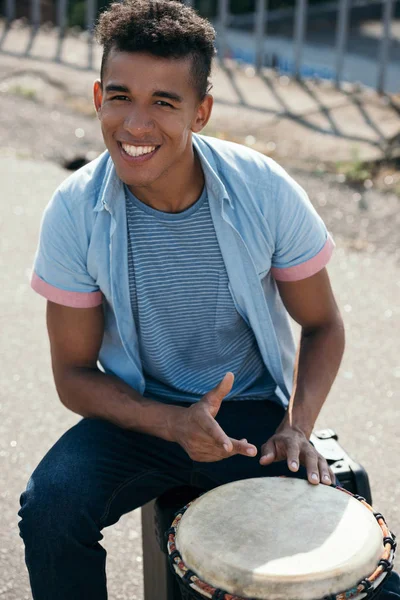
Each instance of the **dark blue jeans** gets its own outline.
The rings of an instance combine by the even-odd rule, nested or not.
[[[117,522],[122,515],[139,507],[171,488],[180,485],[194,485],[207,490],[234,480],[261,476],[292,475],[283,461],[266,467],[259,465],[258,459],[239,455],[214,463],[199,463],[192,461],[179,445],[151,436],[119,428],[108,422],[94,419],[82,419],[79,423],[66,432],[41,461],[28,483],[26,491],[21,495],[20,532],[25,544],[25,554],[34,600],[107,600],[105,561],[107,553],[99,543],[103,537],[100,530]],[[285,414],[281,407],[269,401],[228,401],[223,403],[217,417],[218,421],[229,436],[240,439],[244,437],[259,448],[274,432]],[[400,600],[400,587],[398,574],[393,574],[380,595],[380,600]],[[305,477],[305,469],[300,469],[298,476]]]

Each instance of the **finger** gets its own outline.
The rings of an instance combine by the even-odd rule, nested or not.
[[[213,439],[216,444],[224,449],[227,453],[231,453],[233,449],[233,445],[231,440],[217,422],[211,415],[207,415],[206,417],[202,419],[200,425],[205,432]]]
[[[228,372],[217,386],[204,395],[200,402],[206,402],[210,407],[212,416],[215,417],[219,409],[224,398],[228,395],[231,390],[233,386],[234,380],[234,376],[232,372]]]
[[[287,459],[287,463],[289,470],[293,472],[297,472],[299,468],[300,461],[299,456],[300,452],[298,444],[293,443],[289,443],[286,452]]]
[[[331,477],[330,470],[326,460],[322,457],[320,457],[318,462],[320,478],[321,483],[325,484],[326,485],[331,485],[334,480],[335,482],[335,479]]]
[[[238,440],[233,439],[235,438],[230,438],[233,446],[232,455],[236,454],[240,454],[248,456],[256,456],[257,452],[257,447],[252,444],[248,443],[246,439]]]
[[[307,477],[309,482],[315,485],[320,482],[320,477],[318,465],[319,465],[319,456],[314,448],[308,444],[303,454],[303,464],[305,465],[307,472]]]
[[[333,471],[329,466],[329,472],[333,486],[334,485],[338,484],[336,476]]]
[[[260,464],[262,465],[266,465],[270,464],[276,460],[276,452],[275,445],[272,439],[269,439],[263,446],[261,452]]]

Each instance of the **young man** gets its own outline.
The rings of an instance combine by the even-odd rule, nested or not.
[[[303,190],[275,162],[245,147],[199,135],[210,118],[213,103],[208,80],[214,51],[214,29],[189,8],[172,0],[132,0],[112,5],[101,17],[96,31],[104,49],[100,80],[94,84],[94,101],[108,151],[69,178],[58,188],[44,215],[32,282],[33,289],[47,298],[47,322],[56,388],[64,405],[84,418],[61,438],[39,464],[21,498],[20,525],[35,600],[104,600],[107,596],[101,529],[175,485],[188,483],[207,489],[236,479],[280,474],[307,477],[310,483],[332,483],[328,465],[309,443],[309,435],[337,372],[344,348],[343,324],[333,296],[325,267],[334,245]],[[302,338],[295,370],[295,350],[288,319],[288,313],[302,326]]]

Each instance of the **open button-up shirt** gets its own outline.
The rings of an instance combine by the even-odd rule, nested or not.
[[[237,310],[253,330],[263,359],[277,386],[276,395],[286,408],[291,393],[295,354],[295,346],[288,315],[277,289],[276,280],[295,281],[314,275],[328,263],[334,244],[323,222],[312,206],[305,192],[275,161],[245,146],[193,133],[193,145],[203,168],[213,222],[229,279],[229,288]],[[43,215],[39,244],[35,259],[32,280],[33,289],[51,301],[67,306],[81,308],[103,305],[105,320],[105,332],[99,356],[99,366],[103,371],[117,375],[142,395],[145,388],[140,356],[137,331],[131,310],[128,271],[126,208],[124,190],[108,151],[66,179],[55,192]]]

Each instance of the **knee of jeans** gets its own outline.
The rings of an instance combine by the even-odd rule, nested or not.
[[[19,524],[20,534],[26,544],[31,539],[34,543],[41,539],[51,540],[55,539],[60,540],[61,536],[89,541],[100,539],[95,511],[90,504],[89,486],[87,482],[77,479],[73,469],[69,470],[64,464],[62,469],[47,469],[40,464],[28,482],[26,490],[21,494],[20,501],[21,507],[18,514],[21,518]]]

